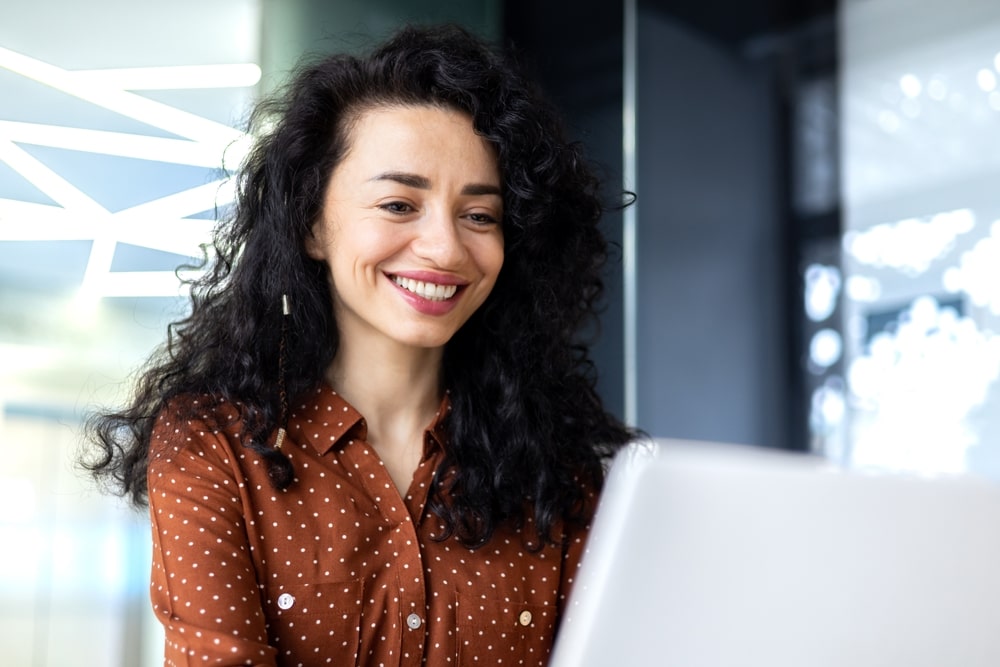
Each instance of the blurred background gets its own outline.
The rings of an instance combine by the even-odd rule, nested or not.
[[[152,0],[140,3],[123,0],[0,0],[0,450],[0,665],[129,667],[160,664],[162,639],[147,607],[148,527],[143,516],[98,493],[74,466],[81,420],[96,406],[114,404],[128,388],[128,378],[187,307],[174,269],[200,254],[216,215],[232,198],[222,167],[237,165],[247,142],[240,128],[252,102],[281,83],[302,54],[360,48],[405,22],[455,21],[496,42],[512,45],[566,115],[571,135],[585,143],[604,176],[610,203],[626,188],[638,194],[637,204],[604,222],[617,247],[608,271],[609,296],[595,347],[602,396],[611,410],[655,436],[716,440],[815,452],[847,465],[934,474],[963,472],[1000,479],[1000,149],[1000,3],[988,0],[583,0],[555,4],[514,0]]]

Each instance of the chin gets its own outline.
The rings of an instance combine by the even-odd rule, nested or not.
[[[428,349],[437,349],[442,348],[451,340],[452,336],[445,338],[422,339],[409,343],[414,347]]]
[[[434,349],[441,348],[447,344],[453,337],[455,332],[450,332],[438,334],[429,334],[426,332],[420,332],[410,336],[405,335],[401,336],[397,336],[397,341],[404,345],[415,348],[428,349]]]

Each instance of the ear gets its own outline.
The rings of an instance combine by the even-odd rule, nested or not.
[[[323,234],[324,228],[320,221],[316,221],[312,226],[309,233],[305,239],[304,245],[306,253],[309,257],[316,260],[323,261],[327,259],[326,254],[325,234]]]

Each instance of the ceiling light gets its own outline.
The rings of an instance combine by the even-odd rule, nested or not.
[[[922,90],[922,85],[918,77],[912,74],[906,74],[900,78],[900,88],[904,95],[909,98],[915,98],[919,96]]]
[[[996,88],[997,84],[996,74],[990,69],[983,68],[978,71],[976,78],[978,86],[985,92],[991,92]]]

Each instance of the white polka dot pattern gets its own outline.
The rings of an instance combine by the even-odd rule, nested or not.
[[[240,665],[305,667],[356,665],[517,665],[540,666],[547,662],[559,615],[582,552],[584,533],[569,535],[566,548],[527,549],[521,533],[502,528],[486,546],[472,551],[454,540],[436,541],[440,521],[425,510],[430,481],[446,447],[439,416],[426,432],[424,456],[404,497],[400,495],[374,449],[367,444],[365,419],[325,384],[291,412],[284,449],[295,465],[296,481],[287,492],[275,492],[257,455],[239,445],[239,426],[217,431],[206,428],[207,418],[180,421],[165,411],[155,424],[148,477],[153,544],[151,591],[154,612],[166,629],[165,666]],[[531,537],[533,528],[529,521],[522,534]],[[238,415],[238,404],[223,418]]]

